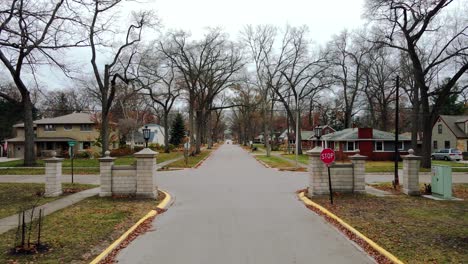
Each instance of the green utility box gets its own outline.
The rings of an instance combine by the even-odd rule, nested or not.
[[[441,197],[445,199],[452,199],[452,170],[451,166],[441,165],[432,165],[432,177],[431,182],[432,194]]]

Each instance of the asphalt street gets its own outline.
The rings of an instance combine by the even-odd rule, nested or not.
[[[295,191],[307,186],[307,174],[301,173],[282,172],[264,167],[238,146],[226,144],[215,151],[209,159],[199,168],[172,172],[162,172],[157,175],[157,182],[160,188],[168,191],[175,197],[175,201],[168,211],[156,218],[150,231],[139,237],[117,255],[118,263],[155,263],[186,264],[201,263],[247,264],[276,263],[280,264],[295,263],[373,263],[370,258],[320,217],[309,210],[296,198]]]

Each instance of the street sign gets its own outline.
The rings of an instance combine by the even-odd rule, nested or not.
[[[328,148],[321,150],[321,152],[320,157],[321,161],[327,165],[328,166],[335,161],[335,153],[332,149]]]
[[[68,141],[68,145],[71,147],[73,147],[76,143],[76,141]]]

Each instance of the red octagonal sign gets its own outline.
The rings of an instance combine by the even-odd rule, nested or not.
[[[320,157],[321,161],[327,165],[327,166],[334,162],[335,158],[335,154],[334,150],[330,149],[331,148],[326,148],[321,151]]]

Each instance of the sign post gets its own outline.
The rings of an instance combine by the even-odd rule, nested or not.
[[[331,180],[330,167],[330,165],[334,162],[335,158],[335,153],[332,149],[328,148],[321,150],[320,158],[323,163],[327,166],[328,175],[329,187],[330,198],[330,202],[333,206],[333,196]]]
[[[74,147],[76,143],[76,141],[68,141],[68,144],[70,148],[71,167],[71,181],[72,185],[74,182],[74,168],[73,164],[74,156],[74,152],[73,154]]]

